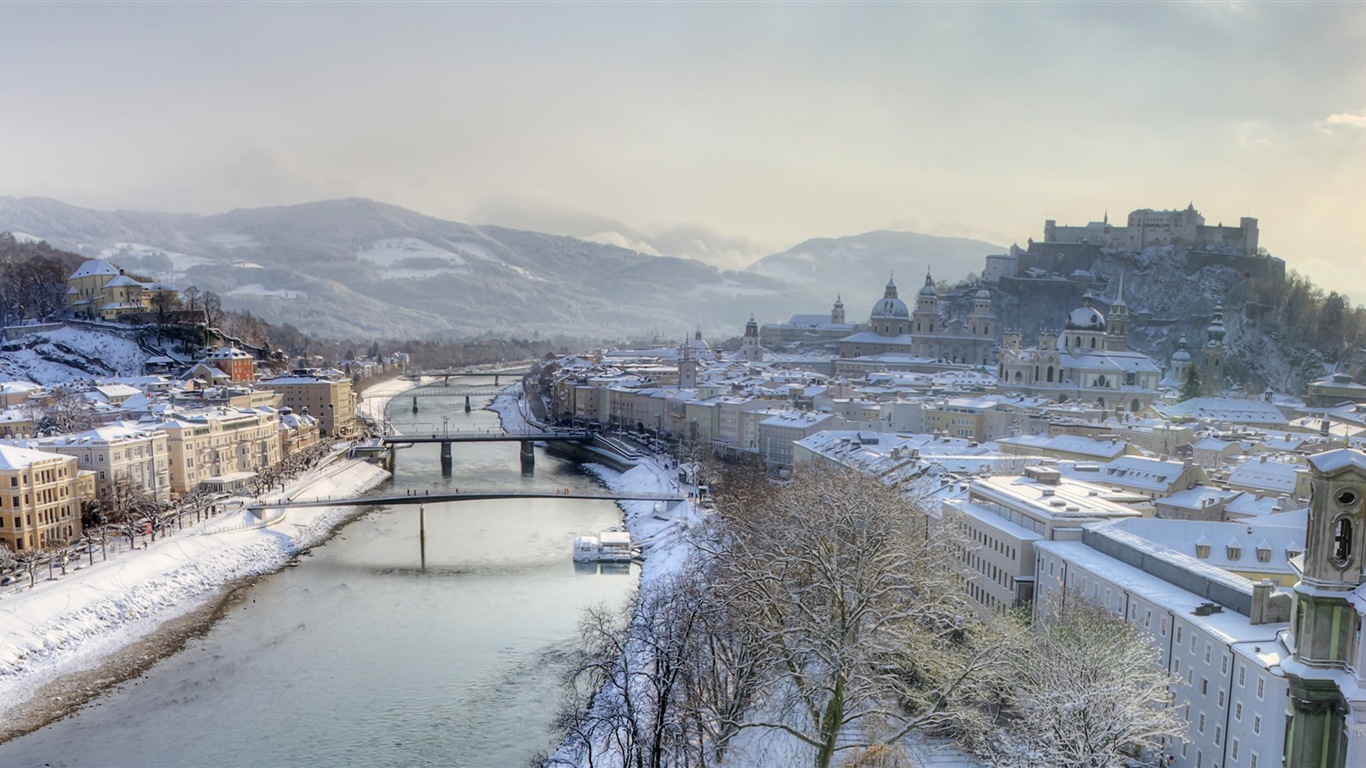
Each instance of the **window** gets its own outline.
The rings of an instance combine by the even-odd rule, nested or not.
[[[1253,732],[1256,736],[1260,734],[1261,724],[1261,715],[1255,715],[1253,723]]]
[[[1182,639],[1183,627],[1177,625],[1175,632],[1175,643],[1181,643]]]
[[[1201,691],[1201,695],[1207,695],[1208,691],[1208,678],[1202,678]]]
[[[1241,687],[1245,686],[1245,681],[1246,665],[1239,665],[1238,676],[1238,685]]]
[[[1336,567],[1344,569],[1351,561],[1353,542],[1353,527],[1351,519],[1345,516],[1341,516],[1334,522],[1333,545],[1333,562]]]
[[[1271,550],[1267,547],[1257,547],[1256,554],[1257,560],[1264,563],[1269,562],[1271,555]]]
[[[1197,558],[1208,558],[1210,553],[1210,545],[1206,544],[1197,544],[1195,548]]]
[[[1256,694],[1258,699],[1262,701],[1264,694],[1264,685],[1265,681],[1263,678],[1259,678],[1257,682],[1257,689]]]
[[[1241,721],[1243,706],[1241,702],[1237,702],[1235,706],[1235,710],[1234,715],[1236,721]]]
[[[1205,714],[1201,713],[1199,716],[1197,729],[1199,733],[1203,734],[1205,731]]]
[[[1236,561],[1240,559],[1241,555],[1241,547],[1229,546],[1226,549],[1227,558],[1232,561]]]
[[[1239,740],[1235,738],[1231,744],[1231,755],[1230,755],[1233,760],[1237,760],[1239,751]]]

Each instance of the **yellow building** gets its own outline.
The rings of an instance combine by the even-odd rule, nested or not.
[[[258,382],[258,387],[280,393],[282,406],[291,409],[294,413],[312,416],[319,421],[322,435],[329,437],[344,437],[353,434],[356,430],[354,397],[350,380],[342,376],[331,378],[310,374],[295,374]]]
[[[75,457],[0,444],[0,545],[17,552],[72,542],[82,535],[81,502],[87,497],[81,490],[82,484]]]
[[[182,415],[156,425],[157,429],[166,433],[169,458],[168,478],[172,494],[185,495],[211,479],[254,473],[277,464],[282,458],[282,445],[278,414],[272,409],[239,409],[216,408]]]
[[[174,287],[163,283],[142,283],[124,274],[122,270],[101,259],[93,259],[85,262],[67,280],[67,307],[74,314],[111,321],[117,320],[125,316],[151,311],[156,304],[158,295],[169,294],[178,298],[178,293]]]

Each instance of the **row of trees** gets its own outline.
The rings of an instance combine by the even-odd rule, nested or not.
[[[1079,599],[1034,629],[1014,616],[980,619],[948,554],[965,541],[877,480],[841,470],[812,468],[781,489],[761,482],[731,484],[697,543],[697,554],[679,575],[644,583],[634,602],[623,610],[594,609],[584,618],[579,654],[570,668],[562,725],[569,739],[556,758],[562,764],[675,768],[724,764],[731,754],[741,763],[876,766],[910,766],[910,735],[955,738],[995,766],[1121,766],[1138,755],[1154,757],[1167,739],[1180,739],[1182,721],[1168,704],[1170,679],[1154,665],[1153,645],[1128,625]]]

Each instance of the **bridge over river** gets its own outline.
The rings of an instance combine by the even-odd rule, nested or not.
[[[522,445],[520,453],[523,471],[529,472],[534,464],[534,447],[537,442],[592,442],[597,436],[589,430],[558,430],[550,431],[498,432],[446,431],[441,432],[414,434],[395,434],[383,436],[381,443],[388,448],[424,443],[439,443],[441,447],[441,462],[444,474],[449,474],[453,463],[451,446],[456,443],[509,442],[518,442]]]
[[[614,501],[658,501],[674,504],[686,501],[686,497],[677,493],[595,491],[567,489],[537,490],[502,490],[476,489],[456,490],[435,493],[388,495],[376,495],[349,497],[316,497],[312,499],[287,499],[276,502],[261,502],[245,506],[247,510],[258,514],[263,510],[308,507],[408,505],[479,500],[532,498],[609,500]]]

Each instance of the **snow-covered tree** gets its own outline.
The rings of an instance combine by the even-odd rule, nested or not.
[[[1030,637],[1019,645],[1011,663],[1014,687],[1009,696],[1001,727],[988,737],[985,751],[999,768],[1041,768],[1045,766],[1075,766],[1079,768],[1119,768],[1143,764],[1159,765],[1164,744],[1183,739],[1184,723],[1172,702],[1171,687],[1183,683],[1158,666],[1159,652],[1151,637],[1082,596],[1073,594],[1063,603],[1050,606]]]
[[[814,767],[827,768],[839,757],[897,743],[916,728],[959,728],[979,717],[978,703],[996,686],[994,656],[1002,646],[990,640],[946,559],[947,543],[929,539],[926,516],[884,483],[849,470],[810,465],[799,470],[785,489],[743,500],[724,499],[713,601],[725,604],[742,637],[752,638],[762,674],[754,702],[737,725],[782,733],[808,749]]]

